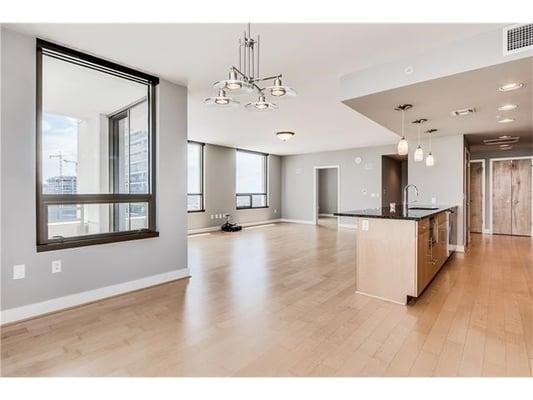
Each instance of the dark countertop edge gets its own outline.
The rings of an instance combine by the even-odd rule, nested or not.
[[[344,212],[334,213],[335,216],[346,217],[371,218],[385,219],[406,220],[420,221],[421,220],[437,214],[457,208],[459,206],[446,206],[433,210],[413,210],[413,212],[424,212],[424,215],[416,216],[384,215],[379,215],[365,214],[365,210],[367,212],[373,211],[374,209],[361,210],[349,211]]]

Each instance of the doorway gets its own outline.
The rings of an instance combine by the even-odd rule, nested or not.
[[[471,160],[469,170],[469,213],[468,213],[470,232],[473,233],[485,233],[485,160]]]
[[[338,217],[333,214],[340,210],[340,174],[339,165],[333,166],[322,166],[314,168],[314,213],[313,220],[315,224],[320,225],[337,228]]]
[[[403,156],[395,155],[382,155],[382,208],[388,208],[392,202],[399,206],[402,204],[403,198],[403,189],[407,185],[408,179],[408,162],[407,155]]]
[[[510,158],[490,159],[491,208],[491,233],[496,234],[527,236],[532,236],[532,165],[533,157],[519,157],[515,158]]]

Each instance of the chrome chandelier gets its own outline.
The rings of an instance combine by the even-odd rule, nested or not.
[[[260,36],[252,38],[250,24],[248,24],[248,29],[244,32],[243,37],[239,39],[238,52],[238,68],[234,66],[230,67],[228,79],[215,82],[212,86],[219,91],[216,96],[209,97],[204,100],[204,104],[222,107],[233,107],[237,106],[241,103],[233,97],[247,94],[255,97],[255,101],[251,101],[245,104],[245,108],[255,111],[267,111],[279,108],[278,105],[270,100],[267,95],[277,98],[296,96],[296,92],[292,88],[282,84],[282,74],[261,78],[259,66],[260,56]],[[272,81],[270,86],[262,87],[258,85],[262,82],[267,82]]]

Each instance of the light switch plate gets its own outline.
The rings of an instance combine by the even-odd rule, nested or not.
[[[14,280],[23,279],[25,278],[25,264],[22,264],[18,265],[14,265],[13,268],[13,278]]]
[[[61,272],[62,269],[61,260],[54,260],[56,261],[52,261],[52,272],[53,274]]]

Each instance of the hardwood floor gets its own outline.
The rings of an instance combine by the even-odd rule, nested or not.
[[[354,293],[354,232],[321,225],[278,224],[231,234],[216,233],[189,239],[189,262],[192,278],[162,285],[2,328],[1,367],[3,376],[510,376],[531,376],[533,372],[533,252],[531,239],[523,237],[474,235],[467,254],[454,254],[421,297],[409,306],[401,306]]]

